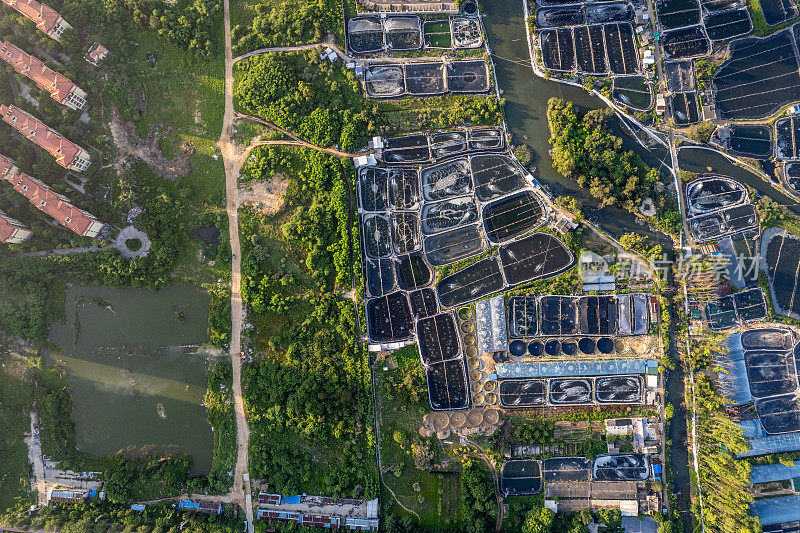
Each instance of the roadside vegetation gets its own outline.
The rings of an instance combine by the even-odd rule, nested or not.
[[[312,150],[300,149],[299,156],[291,160],[299,166],[282,168],[285,177],[290,180],[283,211],[269,215],[244,208],[240,214],[240,232],[242,236],[242,292],[253,326],[249,332],[257,358],[244,369],[245,405],[251,423],[250,470],[253,477],[266,479],[276,492],[322,494],[330,496],[374,498],[378,490],[375,457],[375,437],[371,419],[371,390],[366,350],[357,343],[360,335],[354,303],[339,295],[350,290],[355,268],[360,269],[357,236],[352,234],[347,182],[352,171],[352,164]],[[248,171],[253,179],[269,180],[280,162],[263,160],[271,152],[260,149]]]

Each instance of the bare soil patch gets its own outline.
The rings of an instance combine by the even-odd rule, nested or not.
[[[288,188],[289,180],[280,173],[276,173],[269,180],[263,181],[253,181],[248,184],[247,188],[239,188],[237,191],[237,205],[248,205],[267,215],[272,215],[278,213],[284,204],[284,196]]]
[[[170,133],[171,127],[158,123],[150,124],[147,137],[143,139],[135,134],[135,125],[131,122],[123,122],[116,110],[113,111],[110,127],[114,142],[121,154],[135,157],[145,162],[152,171],[160,177],[172,180],[187,175],[190,169],[189,158],[195,149],[191,142],[184,142],[181,146],[179,155],[171,159],[166,159],[158,146],[159,141]]]

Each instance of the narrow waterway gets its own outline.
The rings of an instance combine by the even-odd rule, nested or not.
[[[494,0],[485,4],[485,24],[489,45],[492,51],[498,85],[505,102],[506,121],[515,142],[528,144],[535,152],[534,163],[538,168],[537,178],[548,187],[554,196],[567,195],[581,199],[587,207],[587,217],[600,225],[606,231],[616,237],[631,231],[646,235],[660,242],[666,242],[663,235],[650,232],[632,215],[614,207],[595,210],[596,202],[588,198],[586,192],[578,187],[576,182],[562,177],[552,166],[546,110],[549,98],[563,98],[584,109],[598,109],[606,107],[603,101],[591,95],[581,88],[545,80],[535,75],[530,64],[521,0]],[[635,151],[649,165],[660,168],[668,181],[670,159],[669,152],[661,146],[646,149],[623,131],[617,118],[613,117],[608,123],[614,133],[622,138],[626,148]]]

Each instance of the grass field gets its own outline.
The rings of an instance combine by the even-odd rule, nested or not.
[[[442,22],[429,23],[425,25],[424,29],[425,39],[425,43],[427,47],[440,48],[450,48],[452,45],[452,39],[450,31],[450,25],[449,21],[440,21]]]
[[[393,353],[392,360],[400,366],[390,363],[385,365],[390,369],[384,371],[381,363],[376,364],[376,392],[380,395],[379,402],[381,425],[381,452],[383,472],[382,478],[385,485],[382,489],[384,504],[389,512],[399,515],[409,514],[395,500],[386,488],[390,489],[402,505],[418,514],[422,527],[457,527],[461,522],[461,503],[459,470],[461,464],[452,456],[450,447],[433,438],[429,439],[434,451],[433,465],[440,465],[442,468],[417,469],[410,446],[422,423],[422,416],[430,410],[424,393],[417,401],[410,401],[405,395],[393,393],[396,389],[395,384],[403,381],[408,374],[408,365],[420,365],[416,350],[412,348]],[[398,431],[407,437],[408,442],[401,446],[394,437]],[[431,473],[435,470],[444,473]]]
[[[4,428],[0,435],[0,494],[0,509],[8,508],[19,498],[26,497],[30,488],[28,477],[27,447],[23,441],[24,435],[30,431],[30,414],[33,398],[31,384],[22,378],[25,366],[22,361],[2,351],[0,357],[3,367],[0,371],[0,427]]]

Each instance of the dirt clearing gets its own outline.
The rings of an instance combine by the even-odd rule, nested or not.
[[[267,215],[271,215],[279,212],[284,203],[283,197],[287,191],[289,182],[287,178],[279,173],[275,173],[272,178],[266,181],[252,181],[237,190],[236,196],[238,205],[248,205]]]
[[[132,156],[144,161],[156,175],[163,178],[173,180],[187,175],[190,169],[189,157],[195,149],[191,143],[185,142],[180,146],[180,154],[171,159],[165,159],[159,147],[159,141],[170,133],[171,128],[158,123],[150,124],[148,136],[144,140],[135,134],[135,125],[130,122],[124,123],[116,110],[113,111],[110,127],[114,142],[122,155]],[[114,165],[119,170],[120,159]]]

